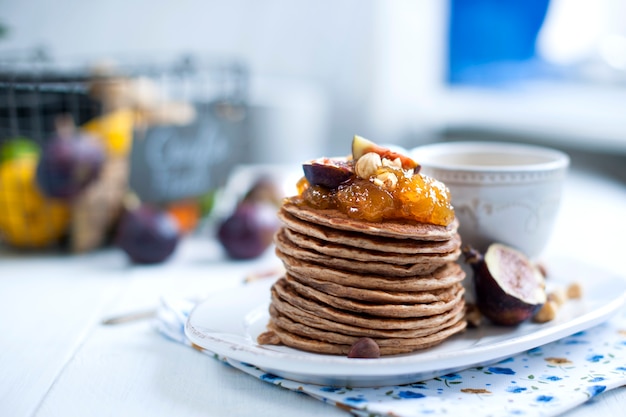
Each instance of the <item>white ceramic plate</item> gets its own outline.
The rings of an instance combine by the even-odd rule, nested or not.
[[[454,336],[436,347],[410,354],[385,357],[377,359],[352,359],[345,357],[309,353],[281,346],[261,346],[256,343],[257,336],[264,331],[269,317],[268,310],[271,280],[262,281],[215,294],[194,308],[185,326],[185,333],[192,342],[208,350],[233,360],[252,364],[267,372],[299,382],[343,386],[381,386],[407,384],[476,366],[486,365],[589,328],[606,320],[626,303],[626,279],[613,276],[587,265],[575,264],[571,260],[550,266],[551,276],[548,281],[550,286],[563,286],[575,280],[582,283],[584,294],[582,300],[570,300],[563,306],[555,320],[544,324],[527,323],[514,328],[499,327],[487,325]]]

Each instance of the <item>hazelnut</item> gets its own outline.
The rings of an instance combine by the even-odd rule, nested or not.
[[[578,282],[577,284],[576,282],[569,285],[566,291],[568,299],[580,299],[582,296],[582,287]]]
[[[544,323],[553,320],[556,316],[559,307],[557,303],[553,301],[548,300],[541,308],[533,318],[533,321],[539,323]]]
[[[382,166],[381,156],[373,152],[369,152],[360,157],[357,161],[355,167],[355,172],[358,177],[364,179],[368,179],[371,177],[376,175],[378,168]]]
[[[387,158],[382,158],[382,166],[387,167],[402,169],[402,163],[399,157],[392,160],[391,160]]]
[[[374,180],[373,179],[374,184],[386,189],[391,190],[395,189],[398,182],[398,178],[394,173],[390,172],[383,172],[378,174]]]
[[[563,305],[567,300],[569,298],[565,291],[563,289],[559,288],[551,292],[547,295],[549,301],[553,301],[554,302],[559,306]]]
[[[364,337],[357,340],[351,347],[348,353],[348,358],[376,358],[380,357],[380,349],[377,343],[372,339],[368,337]]]
[[[481,326],[482,321],[482,314],[478,308],[475,304],[467,303],[465,313],[465,319],[470,327],[476,328]]]

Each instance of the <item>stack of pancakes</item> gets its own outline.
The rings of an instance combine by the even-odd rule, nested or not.
[[[461,254],[457,220],[447,227],[406,221],[370,222],[351,218],[336,210],[319,210],[309,207],[296,197],[285,201],[278,214],[283,224],[275,237],[277,255],[284,262],[286,273],[272,287],[268,331],[259,336],[260,344],[280,344],[316,353],[346,355],[356,341],[364,337],[372,338],[379,346],[381,355],[406,353],[436,345],[452,335],[465,329],[463,271],[456,262]]]

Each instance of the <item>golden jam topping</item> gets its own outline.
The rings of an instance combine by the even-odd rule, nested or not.
[[[450,195],[446,185],[430,177],[419,174],[405,176],[403,170],[384,167],[379,169],[378,178],[382,172],[391,172],[398,178],[395,187],[388,188],[383,185],[378,185],[370,179],[364,179],[356,177],[334,189],[316,185],[310,185],[304,176],[298,183],[298,190],[305,203],[312,207],[320,209],[337,209],[350,217],[370,221],[381,221],[387,219],[404,219],[446,226],[454,220],[454,210],[450,203]]]
[[[450,192],[444,184],[432,178],[419,174],[420,166],[410,158],[399,153],[391,151],[359,136],[355,136],[352,143],[352,155],[347,158],[322,158],[303,164],[304,177],[297,184],[298,193],[303,198],[303,203],[318,209],[336,209],[353,218],[376,222],[388,219],[403,219],[438,225],[447,226],[454,220],[455,214],[450,201]]]

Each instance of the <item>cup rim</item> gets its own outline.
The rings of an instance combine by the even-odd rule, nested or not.
[[[450,141],[448,142],[440,142],[423,145],[413,148],[409,152],[412,158],[420,165],[436,169],[450,171],[481,172],[533,172],[558,170],[569,167],[570,159],[566,153],[559,150],[543,146],[512,142],[463,141]],[[482,165],[460,164],[428,159],[432,157],[444,154],[479,153],[501,153],[509,155],[527,154],[548,159],[544,162],[504,165]]]

